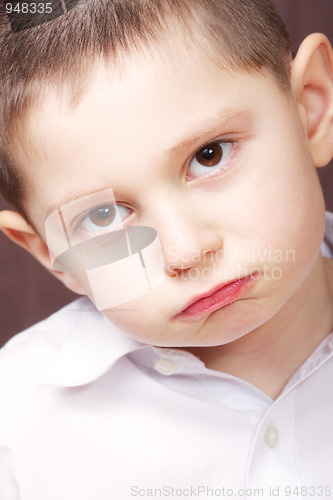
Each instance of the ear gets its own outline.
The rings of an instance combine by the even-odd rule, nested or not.
[[[302,120],[309,144],[310,151],[312,155],[313,162],[316,167],[326,166],[333,157],[333,52],[329,41],[323,34],[312,34],[306,38],[301,45],[297,54],[292,64],[291,73],[291,81],[293,94],[299,109]]]
[[[13,211],[6,210],[1,212],[0,213],[0,230],[11,240],[23,248],[36,258],[45,268],[61,281],[65,284],[65,286],[75,293],[82,294],[87,294],[74,279],[72,275],[53,270],[47,246],[43,240],[25,220],[21,215]]]

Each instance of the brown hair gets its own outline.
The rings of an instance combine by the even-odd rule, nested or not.
[[[38,105],[41,93],[52,87],[61,92],[66,88],[70,92],[72,105],[77,102],[84,89],[94,60],[102,59],[119,69],[121,65],[121,53],[129,54],[167,38],[170,26],[180,25],[189,40],[194,41],[198,33],[212,49],[221,64],[237,70],[254,71],[266,68],[274,75],[283,89],[289,88],[290,41],[285,27],[270,0],[80,0],[76,6],[66,14],[31,29],[12,32],[4,7],[4,2],[0,6],[0,192],[29,222],[23,206],[24,196],[24,165],[18,165],[14,145],[19,146],[18,138],[26,113]]]

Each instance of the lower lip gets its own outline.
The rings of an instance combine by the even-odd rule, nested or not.
[[[236,301],[245,291],[248,287],[251,282],[252,284],[254,277],[250,275],[249,277],[243,278],[230,283],[222,288],[219,289],[212,294],[197,301],[192,304],[175,317],[179,319],[188,320],[190,321],[200,319],[207,315]]]

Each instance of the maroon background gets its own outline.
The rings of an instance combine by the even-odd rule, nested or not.
[[[0,233],[0,346],[15,333],[46,317],[76,297],[54,278],[31,257]],[[294,52],[306,35],[312,32],[323,32],[333,43],[333,0],[276,0],[277,5],[288,27],[292,37]],[[331,162],[331,167],[320,168],[319,175],[321,180],[328,210],[333,211],[333,166]],[[0,196],[0,209],[9,207]]]

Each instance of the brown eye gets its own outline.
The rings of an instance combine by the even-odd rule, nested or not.
[[[220,142],[213,142],[205,146],[200,150],[196,154],[192,159],[189,166],[188,172],[192,179],[206,176],[217,175],[218,172],[223,172],[230,168],[229,162],[230,156],[233,149],[234,141],[222,141]]]
[[[97,226],[102,227],[110,225],[114,220],[115,219],[116,211],[115,206],[111,204],[103,206],[94,209],[89,212],[89,218],[91,222]]]
[[[209,167],[213,167],[217,165],[221,160],[223,156],[223,150],[220,143],[210,143],[207,147],[203,148],[196,154],[195,158],[197,162],[204,166]]]

